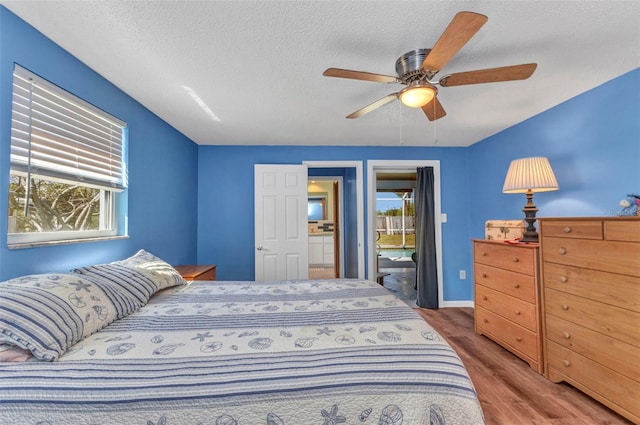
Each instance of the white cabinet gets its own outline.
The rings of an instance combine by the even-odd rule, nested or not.
[[[334,264],[334,247],[333,236],[323,236],[323,264]]]
[[[333,265],[334,261],[334,244],[332,235],[309,235],[309,265]]]
[[[318,236],[309,236],[309,248],[308,252],[309,258],[309,264],[312,265],[322,264],[324,260],[323,257],[323,248],[322,237]]]

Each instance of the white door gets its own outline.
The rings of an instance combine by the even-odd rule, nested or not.
[[[307,165],[261,165],[255,164],[254,169],[255,183],[254,188],[255,208],[255,281],[308,279],[308,228]]]

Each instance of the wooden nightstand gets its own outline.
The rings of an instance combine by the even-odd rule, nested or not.
[[[211,281],[216,280],[216,265],[181,265],[174,267],[181,275],[185,280],[190,281]]]

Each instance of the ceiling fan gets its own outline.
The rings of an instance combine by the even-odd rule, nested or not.
[[[395,65],[397,76],[393,76],[336,68],[329,68],[323,72],[323,76],[387,83],[400,83],[407,86],[401,90],[388,95],[350,114],[345,118],[354,119],[366,114],[396,99],[410,107],[421,107],[430,122],[442,118],[447,114],[437,98],[438,86],[443,87],[527,79],[535,71],[537,64],[533,63],[463,72],[447,75],[436,81],[431,80],[475,34],[488,20],[487,16],[472,12],[463,12],[456,14],[432,49],[419,49],[408,52],[398,58]]]

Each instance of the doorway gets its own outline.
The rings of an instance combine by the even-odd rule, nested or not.
[[[368,228],[367,233],[369,237],[368,252],[368,276],[376,276],[378,272],[378,241],[376,225],[377,219],[376,197],[378,176],[391,175],[415,174],[418,167],[432,167],[434,174],[434,214],[438,291],[439,305],[443,304],[442,251],[442,225],[440,179],[440,162],[436,160],[372,160],[367,162],[367,194]]]
[[[338,175],[343,177],[343,192],[341,198],[342,209],[341,238],[341,278],[351,278],[364,279],[366,274],[365,259],[365,221],[361,218],[365,216],[364,199],[364,190],[363,165],[362,161],[303,161],[303,165],[307,165],[309,177],[328,176],[334,176]]]
[[[342,229],[343,216],[342,193],[343,181],[341,176],[317,176],[308,178],[308,215],[309,279],[315,279],[338,278],[344,276],[342,248],[343,244]]]
[[[377,271],[378,281],[404,301],[415,306],[417,298],[416,281],[415,246],[415,220],[414,197],[416,185],[416,171],[392,172],[376,172],[376,239]]]

